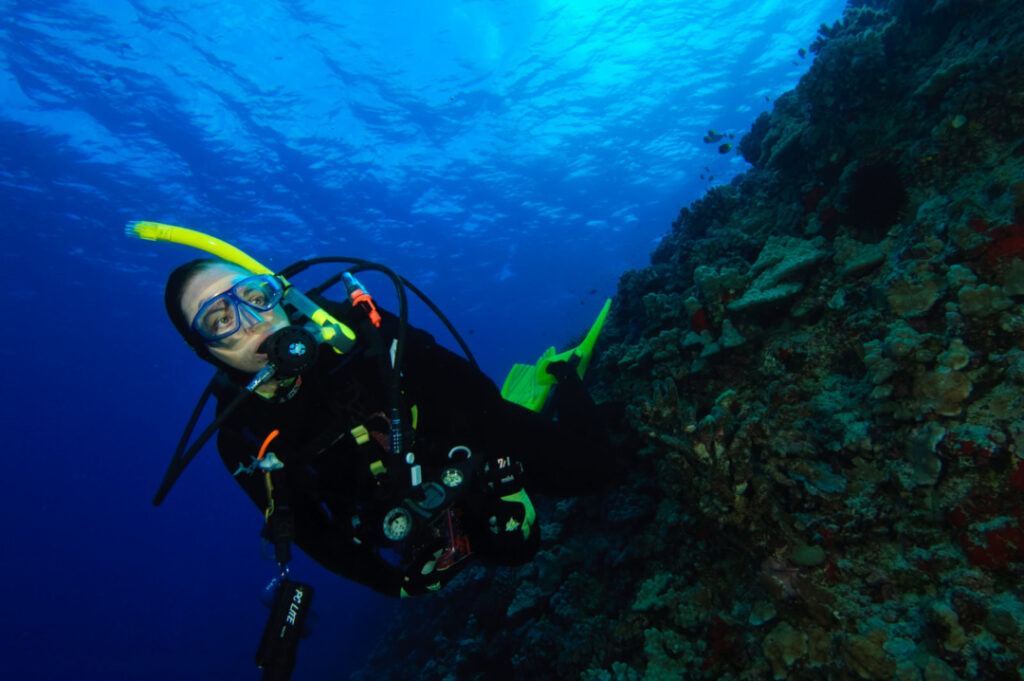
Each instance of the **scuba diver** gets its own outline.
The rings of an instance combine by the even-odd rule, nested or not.
[[[130,235],[192,245],[222,257],[190,261],[171,272],[165,288],[165,307],[171,322],[194,352],[218,370],[191,419],[154,502],[159,504],[201,445],[216,432],[218,451],[227,470],[266,517],[262,535],[273,546],[281,575],[276,606],[287,623],[302,602],[307,608],[312,589],[288,578],[291,543],[329,570],[390,597],[418,596],[441,590],[473,557],[494,565],[515,565],[530,560],[539,547],[540,531],[530,493],[570,497],[599,491],[609,482],[611,447],[597,408],[581,380],[610,304],[610,300],[582,344],[557,355],[551,347],[535,365],[516,365],[501,391],[476,365],[458,334],[467,360],[446,349],[429,334],[406,323],[405,287],[415,292],[450,326],[437,309],[414,287],[382,266],[353,259],[327,258],[297,263],[276,274],[235,248],[200,233],[156,223],[129,223]],[[380,309],[354,275],[368,268],[384,272],[397,283],[399,315]],[[325,262],[356,263],[309,293],[299,292],[287,279],[308,266]],[[217,397],[216,419],[186,452],[182,453],[208,396]],[[337,283],[345,284],[345,300],[338,302],[319,295]],[[294,661],[294,647],[284,673],[274,678],[286,678]],[[268,621],[261,650],[274,626]]]

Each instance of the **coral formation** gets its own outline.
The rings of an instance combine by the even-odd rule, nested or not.
[[[663,679],[1022,679],[1024,651],[1024,418],[1024,12],[1011,0],[863,0],[851,2],[841,22],[821,28],[813,66],[794,91],[782,96],[737,145],[753,169],[683,210],[645,269],[624,274],[594,373],[600,400],[625,404],[625,427],[640,439],[631,477],[606,497],[540,503],[545,549],[535,562],[518,568],[468,570],[437,598],[407,604],[387,644],[361,679],[583,679],[587,681],[653,681]]]

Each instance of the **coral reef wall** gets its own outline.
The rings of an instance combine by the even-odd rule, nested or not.
[[[409,604],[365,674],[366,679],[581,679],[585,681],[657,681],[672,679],[1021,679],[1024,654],[1024,224],[1024,4],[1020,0],[878,0],[850,3],[842,21],[821,29],[810,73],[755,123],[738,148],[754,168],[728,186],[717,187],[681,213],[645,269],[624,274],[597,368],[599,399],[626,404],[625,426],[637,439],[629,481],[602,498],[565,500],[541,510],[545,548],[533,563],[518,569],[472,569],[436,598]]]

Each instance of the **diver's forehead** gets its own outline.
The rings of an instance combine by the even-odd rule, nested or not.
[[[182,298],[182,310],[188,320],[192,318],[198,313],[201,306],[214,297],[228,290],[237,282],[251,275],[251,273],[229,265],[215,265],[203,270],[193,277],[184,288]]]

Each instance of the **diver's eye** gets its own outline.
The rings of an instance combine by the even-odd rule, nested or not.
[[[232,327],[234,323],[234,312],[224,299],[215,302],[213,306],[203,315],[201,325],[209,335],[216,335],[224,332]]]
[[[258,290],[254,290],[247,295],[246,299],[249,303],[259,307],[266,307],[270,299],[262,292]]]
[[[222,313],[222,314],[212,320],[212,327],[215,332],[220,332],[227,328],[231,325],[232,321],[230,316]]]

